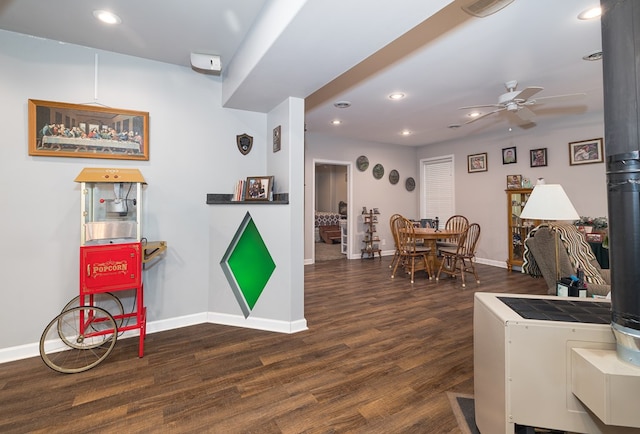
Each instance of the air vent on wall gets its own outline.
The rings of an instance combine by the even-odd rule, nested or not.
[[[463,10],[470,15],[482,18],[486,17],[502,9],[514,1],[512,0],[476,0],[471,2],[467,5],[462,7]]]

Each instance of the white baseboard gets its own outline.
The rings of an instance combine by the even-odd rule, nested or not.
[[[245,318],[240,315],[233,315],[209,312],[207,315],[207,322],[217,324],[262,330],[283,333],[294,333],[307,330],[306,319],[290,322],[275,320],[260,318],[255,318],[251,317]]]
[[[505,269],[507,268],[506,261],[499,261],[480,258],[476,258],[475,262],[481,264],[483,264]]]
[[[147,334],[165,331],[199,324],[206,323],[210,323],[248,328],[281,333],[291,334],[307,330],[307,326],[306,319],[290,322],[259,318],[254,318],[250,317],[245,319],[242,315],[232,315],[208,312],[204,312],[195,314],[162,320],[147,322]],[[39,342],[0,349],[0,363],[4,363],[39,356]],[[118,340],[139,336],[139,332],[135,330],[130,330],[118,336]]]

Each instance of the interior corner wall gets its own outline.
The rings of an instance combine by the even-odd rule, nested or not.
[[[400,213],[411,218],[419,218],[419,200],[417,187],[413,192],[406,191],[405,182],[408,177],[412,177],[417,181],[418,167],[415,148],[389,145],[348,139],[319,134],[307,133],[305,137],[305,167],[304,248],[305,263],[311,263],[315,239],[313,235],[315,210],[311,199],[314,195],[313,187],[314,160],[343,161],[350,161],[354,163],[352,174],[352,203],[348,204],[348,211],[352,220],[353,235],[348,247],[350,258],[359,258],[365,231],[361,214],[363,206],[369,209],[377,207],[381,213],[377,228],[383,252],[393,251],[394,247],[388,222],[391,214]],[[369,168],[360,172],[355,166],[356,159],[363,154],[369,161]],[[373,178],[372,169],[378,163],[384,166],[384,176],[380,179]],[[400,181],[395,185],[390,183],[388,175],[393,168],[400,173]]]
[[[232,193],[236,180],[264,172],[267,141],[267,114],[222,108],[220,78],[196,73],[188,68],[37,38],[0,30],[0,83],[3,103],[0,107],[0,126],[3,132],[3,144],[0,148],[0,195],[3,199],[0,235],[5,253],[0,265],[3,312],[0,319],[0,361],[6,348],[36,345],[45,326],[78,291],[80,224],[80,188],[73,180],[84,167],[138,167],[148,183],[143,192],[143,236],[150,240],[165,240],[169,246],[163,258],[144,272],[146,304],[149,324],[174,323],[202,313],[208,304],[210,259],[207,233],[211,226],[232,227],[237,221],[211,221],[211,206],[205,203],[207,193]],[[73,103],[96,103],[111,107],[150,112],[150,161],[141,161],[29,156],[27,144],[28,121],[27,99],[35,99]],[[254,137],[253,149],[246,157],[237,150],[236,135],[246,133]],[[280,227],[265,225],[261,229],[269,240],[276,243],[282,232]],[[94,80],[96,54],[98,58],[97,84]]]
[[[519,174],[535,183],[538,178],[544,178],[547,184],[557,183],[562,185],[577,211],[581,216],[607,216],[606,168],[604,163],[570,166],[569,161],[569,142],[586,140],[603,137],[604,127],[603,119],[597,118],[578,125],[568,126],[556,125],[546,128],[542,122],[530,129],[489,137],[469,137],[457,142],[453,141],[419,148],[416,156],[421,159],[453,154],[455,159],[455,202],[456,212],[481,225],[481,236],[479,241],[477,257],[479,261],[492,265],[505,267],[508,254],[509,236],[507,228],[508,209],[505,190],[507,175]],[[467,155],[488,153],[488,171],[467,173]],[[547,148],[547,167],[530,167],[530,150]],[[502,164],[502,148],[516,146],[517,164]]]

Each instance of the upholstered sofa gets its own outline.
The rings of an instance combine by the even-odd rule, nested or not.
[[[555,232],[559,234],[558,243],[558,260],[560,272],[560,277],[568,277],[575,274],[579,265],[584,270],[588,296],[597,295],[606,295],[611,291],[609,270],[601,268],[583,234],[573,225],[568,224],[562,225],[553,225],[553,230],[547,224],[539,226],[531,231],[525,242],[523,272],[537,277],[542,276],[546,281],[549,294],[555,294],[557,285]]]

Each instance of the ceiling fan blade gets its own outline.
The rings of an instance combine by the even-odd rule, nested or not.
[[[533,86],[531,86],[526,88],[521,91],[516,95],[512,98],[515,100],[517,99],[520,100],[527,100],[534,95],[538,93],[544,89],[543,87]]]
[[[567,101],[581,98],[587,95],[585,93],[575,93],[571,94],[568,94],[548,96],[536,98],[523,103],[527,105],[531,105],[545,102],[552,99],[555,101],[563,101],[563,100]]]
[[[498,104],[486,104],[484,105],[477,105],[460,107],[458,108],[459,110],[466,109],[487,108],[485,107],[503,107],[502,105]]]
[[[473,118],[465,123],[465,125],[471,123],[488,116],[501,111],[506,110],[505,106],[487,113],[481,115],[477,117]]]
[[[526,122],[530,121],[535,117],[535,113],[529,109],[521,105],[517,112],[515,112],[516,116],[520,118],[522,120]]]

